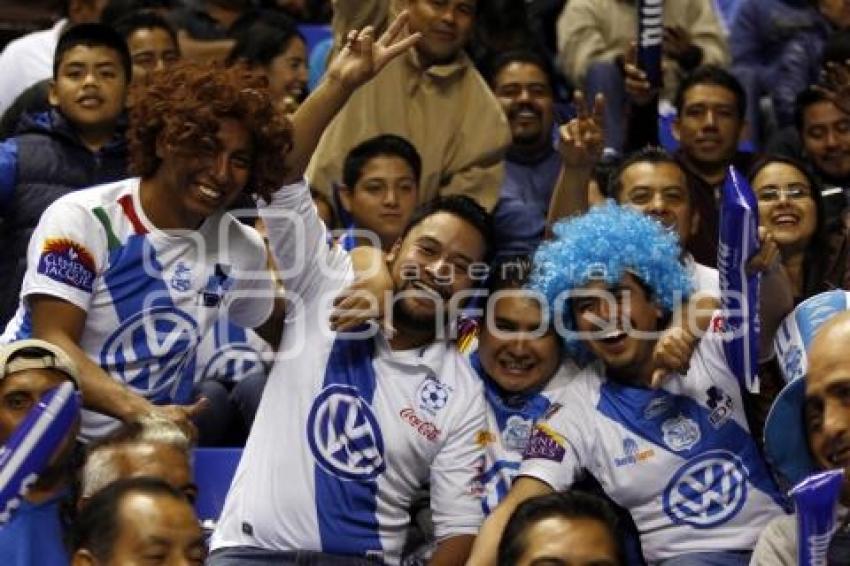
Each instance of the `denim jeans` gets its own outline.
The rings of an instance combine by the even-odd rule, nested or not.
[[[310,566],[376,566],[380,561],[348,556],[333,555],[312,551],[275,551],[252,547],[230,547],[219,549],[213,552],[207,560],[206,566],[266,566],[287,565]]]
[[[719,551],[715,552],[685,554],[656,563],[657,566],[748,566],[750,561],[751,555],[751,551]]]

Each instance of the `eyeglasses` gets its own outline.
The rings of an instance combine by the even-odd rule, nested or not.
[[[811,197],[811,188],[804,184],[793,184],[783,187],[772,185],[765,186],[758,190],[757,195],[758,200],[764,202],[775,202],[779,200],[783,197],[790,200],[798,200]]]

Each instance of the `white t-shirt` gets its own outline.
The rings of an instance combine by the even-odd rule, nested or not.
[[[139,178],[133,178],[72,193],[57,200],[45,211],[29,243],[27,271],[23,281],[21,305],[0,341],[9,341],[30,337],[31,327],[27,297],[38,293],[58,297],[87,312],[86,324],[79,342],[82,349],[111,376],[157,404],[184,404],[191,401],[192,377],[184,370],[191,363],[199,342],[224,312],[233,323],[248,327],[260,326],[272,312],[274,292],[271,277],[266,268],[266,251],[260,235],[224,211],[213,215],[196,231],[166,233],[156,228],[145,215],[139,199]],[[104,436],[119,423],[112,418],[84,410],[81,436],[87,439]]]
[[[689,253],[683,257],[683,263],[691,278],[694,292],[702,292],[718,298],[721,296],[719,274],[718,270],[696,262],[691,254]]]
[[[547,416],[535,427],[519,474],[538,478],[559,491],[568,488],[585,470],[593,475],[613,501],[629,510],[639,531],[644,555],[650,561],[662,560],[693,552],[752,549],[762,529],[773,518],[783,514],[782,499],[748,430],[739,383],[727,367],[722,342],[723,319],[717,313],[691,359],[687,375],[669,377],[661,390],[631,387],[604,378],[597,363],[583,370],[561,390],[562,396],[555,398]]]
[[[337,245],[328,242],[305,183],[281,188],[269,206],[261,209],[289,303],[282,342],[220,520],[212,537],[211,548],[245,546],[284,551],[310,550],[342,555],[370,556],[397,565],[410,519],[408,510],[417,491],[429,482],[437,538],[476,533],[483,519],[478,476],[483,466],[483,449],[476,441],[486,425],[482,385],[452,344],[441,340],[413,351],[392,351],[381,333],[371,339],[342,341],[327,327],[332,299],[354,278],[349,255]]]
[[[52,28],[30,33],[7,44],[0,56],[0,116],[14,103],[18,96],[35,83],[53,77],[53,67],[54,55],[60,34],[68,23],[67,19],[61,19]]]

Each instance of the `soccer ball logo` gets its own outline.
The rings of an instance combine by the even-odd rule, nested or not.
[[[436,380],[428,379],[420,390],[420,400],[422,404],[422,408],[433,412],[442,409],[446,405],[449,394],[445,386]]]

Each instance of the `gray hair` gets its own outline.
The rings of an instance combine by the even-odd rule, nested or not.
[[[171,421],[162,418],[148,417],[133,423],[125,424],[113,434],[89,445],[80,477],[80,498],[86,499],[120,478],[120,471],[115,454],[123,448],[141,445],[166,445],[184,453],[190,458],[191,443],[189,439],[178,426]]]

